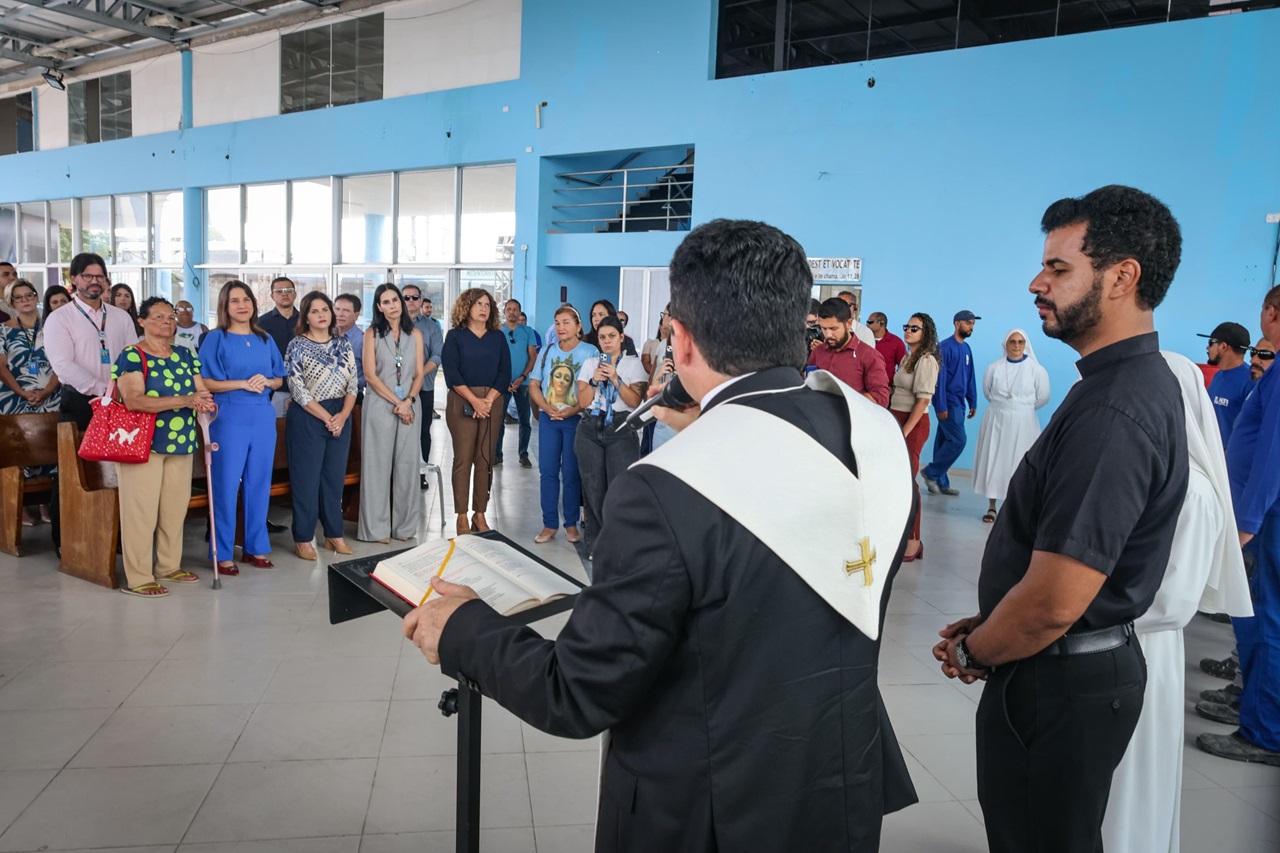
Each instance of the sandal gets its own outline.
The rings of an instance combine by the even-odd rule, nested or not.
[[[179,571],[163,577],[162,579],[170,582],[187,584],[194,583],[199,583],[200,579],[197,575],[189,571],[183,570]]]
[[[145,598],[157,598],[167,596],[171,593],[167,589],[158,583],[154,582],[146,583],[134,588],[123,587],[120,591],[125,594]]]
[[[988,510],[981,519],[985,523],[993,523],[996,519],[996,512],[993,510]]]

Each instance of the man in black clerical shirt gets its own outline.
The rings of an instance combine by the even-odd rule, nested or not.
[[[1147,669],[1131,623],[1148,609],[1163,578],[1189,476],[1187,439],[1179,385],[1158,350],[1152,312],[1165,296],[1180,260],[1180,227],[1164,203],[1134,188],[1110,186],[1050,205],[1041,222],[1046,237],[1041,271],[1030,285],[1046,333],[1077,350],[1081,377],[1012,477],[1007,502],[988,540],[979,577],[980,614],[945,627],[934,651],[948,677],[987,680],[977,714],[978,791],[991,852],[1101,850],[1101,829],[1113,771],[1123,756],[1141,712]]]

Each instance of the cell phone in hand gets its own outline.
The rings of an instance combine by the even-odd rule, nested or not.
[[[464,416],[469,417],[475,417],[475,410],[473,405],[468,402],[464,402],[463,407],[463,412]]]

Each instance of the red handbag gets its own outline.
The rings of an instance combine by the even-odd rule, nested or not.
[[[92,416],[78,452],[80,458],[91,461],[137,464],[148,462],[156,420],[156,413],[134,412],[126,407],[116,390],[116,382],[112,379],[104,396],[91,401]],[[147,358],[140,348],[135,346],[141,359],[144,384],[147,376]]]

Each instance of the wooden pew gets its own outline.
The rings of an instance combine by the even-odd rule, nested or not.
[[[22,556],[21,536],[24,507],[47,503],[52,490],[53,478],[49,476],[26,478],[23,468],[57,464],[57,427],[59,415],[55,413],[0,415],[0,458],[7,466],[0,469],[0,551],[15,556]]]
[[[75,423],[58,423],[58,466],[61,525],[61,572],[113,589],[119,586],[115,571],[119,533],[118,484],[114,465],[110,463],[87,462],[78,456],[79,434]]]

